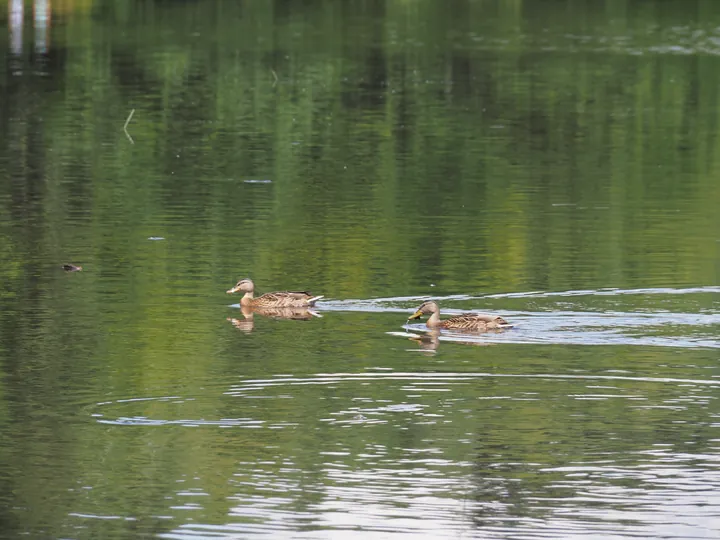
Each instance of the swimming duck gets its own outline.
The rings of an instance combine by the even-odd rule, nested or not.
[[[471,313],[465,313],[446,320],[441,320],[439,316],[439,308],[436,302],[432,301],[427,301],[418,307],[416,311],[408,320],[418,319],[424,315],[431,315],[425,324],[430,328],[441,328],[472,331],[482,331],[506,328],[513,326],[499,316]]]
[[[240,291],[245,293],[240,302],[241,306],[260,308],[308,307],[314,306],[315,302],[324,296],[312,296],[308,291],[283,291],[266,293],[255,299],[253,295],[254,291],[254,283],[249,279],[242,279],[232,288],[227,291],[228,294],[234,293]]]
[[[83,270],[82,266],[70,264],[63,264],[62,267],[65,271],[70,272],[82,271]]]

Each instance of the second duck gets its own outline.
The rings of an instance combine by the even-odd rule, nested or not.
[[[424,315],[430,315],[426,323],[429,328],[441,328],[471,331],[479,331],[496,330],[513,327],[506,320],[499,316],[488,315],[472,313],[465,313],[442,321],[439,316],[440,312],[437,303],[433,301],[428,301],[419,306],[416,311],[408,320],[418,319]]]

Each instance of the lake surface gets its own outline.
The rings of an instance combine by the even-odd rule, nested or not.
[[[0,0],[0,340],[0,536],[4,538],[336,538],[661,539],[718,538],[720,531],[720,12],[716,0],[627,2],[433,1],[38,1]],[[306,289],[325,296],[307,321],[245,315],[226,290],[243,277],[252,277],[259,292]],[[405,322],[421,301],[436,298],[445,317],[469,310],[501,314],[516,327],[493,334],[426,333],[422,321]],[[83,265],[82,272],[64,272],[64,263]]]

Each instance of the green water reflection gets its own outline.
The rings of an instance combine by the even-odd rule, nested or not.
[[[719,118],[720,14],[714,1],[579,2],[477,1],[220,2],[0,1],[0,193],[0,536],[88,538],[280,535],[315,538],[374,536],[571,537],[580,534],[677,538],[712,534],[719,501],[717,414],[720,248]],[[442,297],[443,308],[498,311],[519,325],[509,337],[469,343],[441,341],[434,348],[394,335],[424,294]],[[256,316],[250,326],[225,290],[248,275],[260,291],[306,288],[328,300],[308,321]],[[65,273],[61,263],[83,264],[83,272]],[[668,529],[681,508],[685,521]],[[517,294],[549,290],[557,296]]]

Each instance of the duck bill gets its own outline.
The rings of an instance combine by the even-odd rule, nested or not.
[[[238,292],[239,288],[238,287],[234,287],[226,291],[227,294],[231,294],[237,292]]]
[[[419,319],[424,314],[420,311],[418,311],[408,318],[408,320],[412,320]]]

